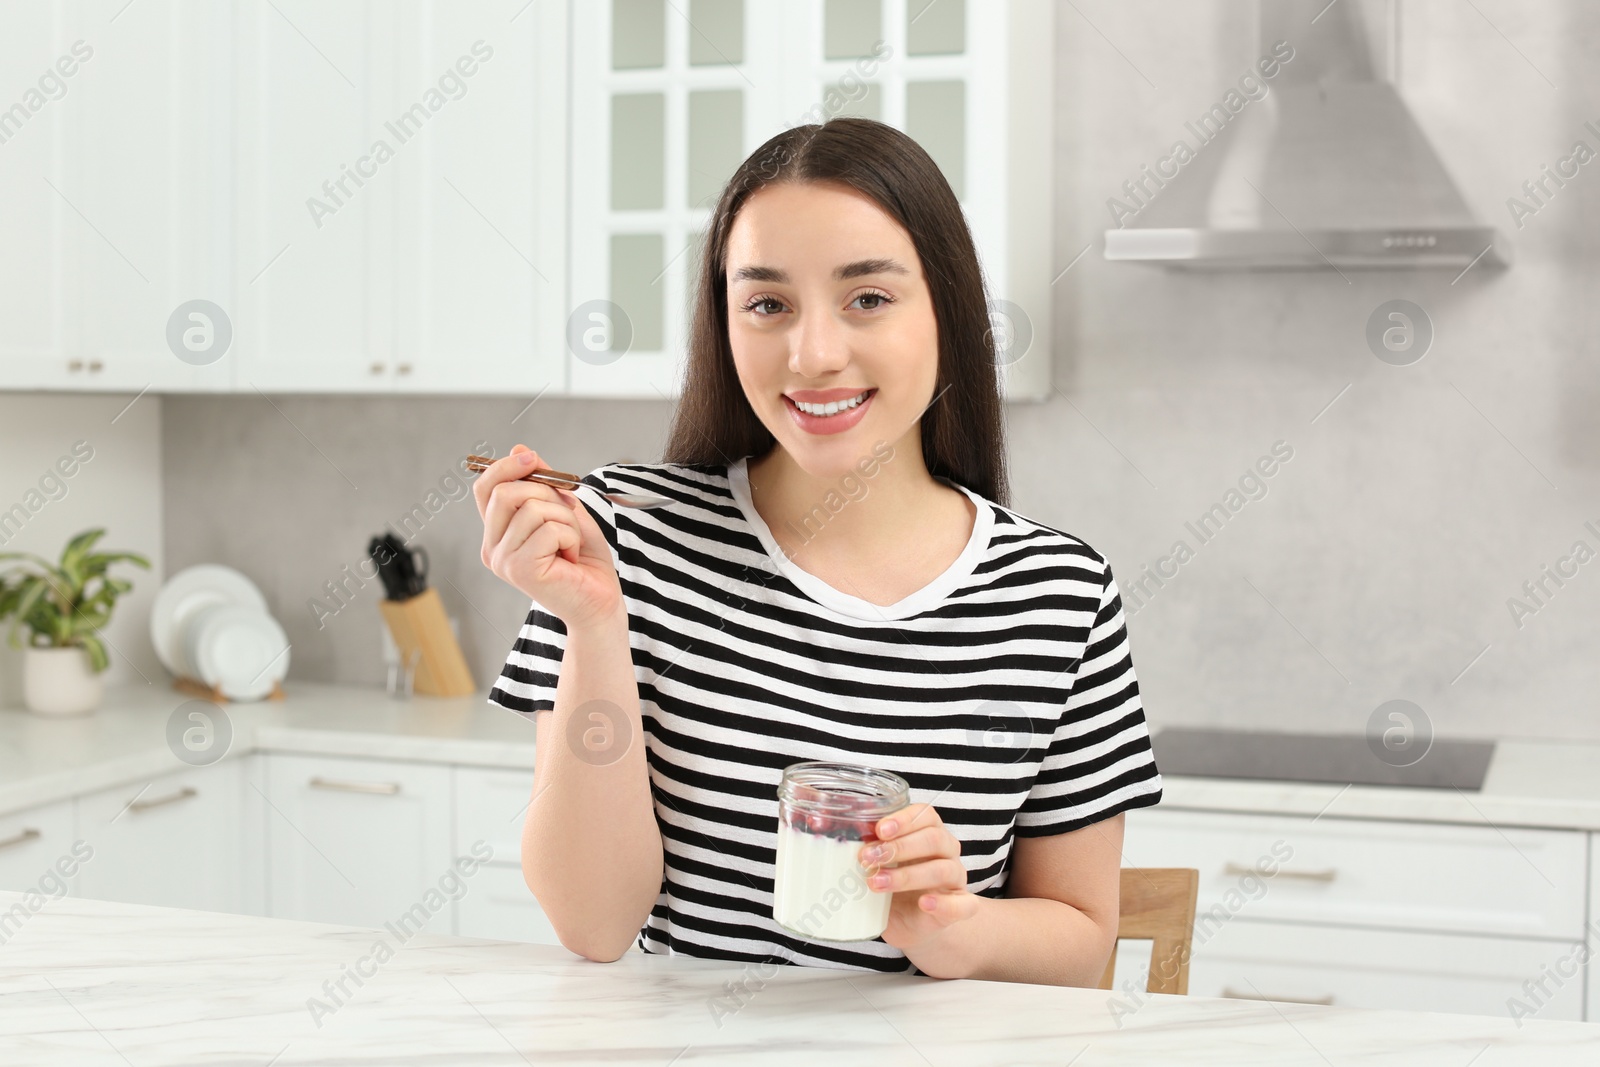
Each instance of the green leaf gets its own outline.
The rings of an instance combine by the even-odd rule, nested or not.
[[[96,554],[90,558],[101,571],[111,563],[125,560],[148,570],[151,565],[147,558],[138,553],[130,552],[117,552]]]
[[[25,590],[15,611],[15,619],[11,628],[9,638],[13,647],[21,647],[18,637],[18,631],[24,620],[28,618],[49,588],[43,581],[36,577],[31,577],[24,582]]]
[[[0,553],[0,560],[30,560],[38,567],[48,570],[54,570],[54,565],[50,562],[35,554],[27,552],[11,552],[9,553]]]
[[[92,528],[82,532],[74,537],[63,550],[61,558],[62,568],[66,569],[68,562],[84,558],[94,544],[106,532],[104,528]]]
[[[30,644],[41,646],[93,646],[89,653],[101,670],[108,661],[98,631],[109,624],[117,598],[133,589],[133,582],[108,576],[109,568],[121,562],[151,570],[150,560],[135,552],[92,552],[106,530],[97,527],[81,531],[65,545],[58,565],[29,552],[0,553],[0,561],[19,561],[0,573],[0,620],[11,616],[10,643],[18,647],[21,628],[31,631]]]
[[[92,633],[80,637],[80,643],[89,656],[92,671],[97,673],[106,670],[109,665],[109,658],[106,650],[100,638]]]

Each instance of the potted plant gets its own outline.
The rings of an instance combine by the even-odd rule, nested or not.
[[[22,647],[21,632],[25,626],[30,633],[23,660],[24,702],[30,712],[46,715],[70,715],[91,712],[101,701],[109,658],[100,631],[108,623],[117,598],[133,588],[130,582],[106,574],[112,564],[125,561],[149,569],[149,561],[136,553],[91,551],[106,530],[95,527],[78,534],[68,542],[57,565],[28,552],[0,553],[0,561],[19,560],[27,561],[0,573],[0,619],[13,616],[9,637],[12,647]]]

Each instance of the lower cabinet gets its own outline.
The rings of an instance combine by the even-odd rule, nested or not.
[[[534,772],[388,760],[259,752],[0,816],[0,889],[38,892],[37,904],[69,894],[97,899],[379,928],[390,924],[405,936],[419,931],[559,946],[559,940],[521,874],[521,832]],[[39,909],[21,905],[0,914],[0,946]]]
[[[490,857],[471,878],[465,895],[456,902],[457,934],[464,936],[560,945],[557,936],[523,878],[520,861],[522,824],[532,793],[533,771],[457,767],[455,847],[457,856]]]
[[[79,869],[76,894],[88,898],[204,910],[238,912],[243,904],[243,832],[240,761],[235,759],[87,794],[76,798],[76,834],[94,853]]]
[[[266,912],[273,917],[377,928],[391,923],[404,932],[452,933],[453,902],[461,894],[451,848],[451,768],[445,765],[270,753],[265,755]]]
[[[73,891],[83,864],[93,860],[93,851],[80,846],[75,853],[74,819],[72,801],[63,801],[0,816],[0,889],[21,892],[34,891],[45,897],[59,897]],[[12,933],[4,916],[0,916],[0,944]]]
[[[1579,1021],[1583,1018],[1583,968],[1578,944],[1520,939],[1335,928],[1239,920],[1222,925],[1193,950],[1189,987],[1190,995],[1326,1004],[1359,1008],[1478,1014],[1527,1019]]]
[[[1133,813],[1126,824],[1125,867],[1193,867],[1201,874],[1188,986],[1192,995],[1577,1021],[1584,1017],[1589,842],[1582,832],[1196,811],[1155,809]],[[1141,961],[1134,946],[1119,946],[1116,987],[1142,991],[1127,980],[1147,964],[1148,943]]]
[[[555,932],[524,880],[520,867],[486,863],[472,878],[467,892],[456,904],[458,921],[456,933],[461,936],[552,945],[560,944]]]

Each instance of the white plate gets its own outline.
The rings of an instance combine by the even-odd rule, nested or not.
[[[206,630],[213,614],[238,606],[226,603],[210,603],[200,607],[185,619],[175,651],[177,662],[185,667],[189,672],[183,676],[198,681],[203,681],[199,664],[197,649],[199,641]]]
[[[158,659],[173,675],[198,679],[197,666],[187,658],[185,647],[185,630],[202,609],[213,605],[228,604],[252,606],[264,612],[267,604],[259,589],[243,573],[223,565],[203,564],[187,568],[170,577],[156,595],[151,617],[151,636]]]
[[[271,693],[274,685],[287,675],[289,656],[289,643],[281,626],[265,611],[242,605],[220,605],[208,609],[197,619],[194,627],[193,656],[201,680],[216,687],[230,700],[246,701],[263,699]]]

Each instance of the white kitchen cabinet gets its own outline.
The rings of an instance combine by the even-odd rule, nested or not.
[[[74,852],[73,811],[72,801],[62,801],[0,816],[0,889],[24,892],[32,889],[48,896],[61,895],[56,882],[65,882],[67,892],[74,891],[83,863],[94,861],[92,849]],[[6,927],[4,918],[0,915],[0,942],[14,931]]]
[[[270,916],[378,928],[389,922],[409,932],[451,933],[451,769],[445,765],[272,753],[266,756],[267,911]]]
[[[779,6],[740,0],[611,0],[463,5],[433,0],[243,0],[235,5],[152,0],[117,12],[114,25],[89,4],[24,5],[7,14],[6,70],[45,70],[81,36],[94,57],[6,143],[0,298],[0,388],[243,392],[669,396],[677,391],[701,235],[721,186],[744,157],[780,129],[841,114],[866,114],[905,130],[928,149],[955,189],[979,248],[1010,397],[1043,397],[1050,388],[1051,176],[1051,5],[1045,0],[982,5],[961,0],[799,0]],[[169,319],[230,335],[228,351],[214,360],[180,359],[169,346]],[[179,307],[197,299],[220,306],[222,317],[193,318]]]
[[[570,388],[574,394],[656,398],[677,392],[700,238],[721,186],[747,154],[782,129],[786,10],[731,0],[674,5],[661,0],[574,0],[572,7],[572,79],[570,288],[573,320],[567,336]]]
[[[458,935],[559,945],[559,939],[523,878],[520,860],[522,823],[532,794],[533,771],[459,767],[455,771],[456,805],[455,854],[459,857],[489,852],[491,858],[470,878],[467,892],[457,903],[457,931]]]
[[[1577,943],[1391,931],[1343,929],[1296,924],[1236,920],[1221,924],[1192,949],[1189,995],[1316,1003],[1355,1008],[1432,1011],[1506,1016],[1510,1000],[1522,1001],[1527,1019],[1579,1021],[1583,1018],[1582,971],[1562,982],[1546,981],[1546,992],[1533,997],[1524,985],[1576,956]]]
[[[375,107],[374,86],[386,83],[392,64],[395,21],[388,4],[372,0],[327,5],[302,0],[252,0],[239,6],[236,43],[234,268],[237,279],[234,319],[240,391],[330,392],[385,391],[393,384],[393,289],[382,280],[393,275],[394,176],[378,168],[370,180],[359,176],[379,139],[396,140],[383,127],[389,117]]]
[[[1322,817],[1316,818],[1160,808],[1139,812],[1128,821],[1124,847],[1125,867],[1193,867],[1201,873],[1189,987],[1191,995],[1255,997],[1372,1007],[1505,1015],[1514,996],[1537,1018],[1579,1020],[1584,1009],[1581,945],[1591,876],[1587,834],[1571,831]],[[1119,949],[1119,990],[1129,956]],[[1548,976],[1570,970],[1559,982]]]
[[[48,73],[65,87],[64,96],[53,100],[38,91],[33,112],[23,103],[20,119],[15,108],[0,116],[0,139],[6,165],[0,168],[0,243],[0,315],[0,385],[12,388],[36,388],[68,374],[67,362],[77,357],[82,373],[81,344],[69,294],[77,288],[77,235],[83,224],[56,192],[67,180],[64,153],[72,110],[89,76],[71,50],[81,33],[81,21],[62,4],[9,5],[6,12],[7,32],[0,35],[0,69],[32,81]],[[60,60],[74,74],[64,79],[54,65]]]
[[[227,390],[233,384],[231,359],[181,361],[168,345],[168,321],[180,305],[199,298],[225,302],[229,293],[227,132],[232,122],[229,97],[216,91],[225,82],[232,34],[229,6],[151,0],[109,22],[101,7],[76,2],[8,6],[0,62],[38,107],[30,112],[27,95],[0,126],[7,164],[0,172],[0,246],[6,250],[0,261],[0,388],[160,391]]]
[[[456,933],[460,936],[513,941],[559,946],[559,938],[525,882],[520,868],[491,864],[480,868],[472,877],[466,894],[457,902],[458,916]]]
[[[537,393],[564,388],[565,369],[559,346],[564,304],[564,175],[559,167],[565,132],[565,13],[556,5],[453,5],[427,0],[326,5],[258,0],[243,6],[239,83],[239,275],[242,390],[301,392]]]
[[[189,359],[179,358],[169,341],[169,321],[182,304],[205,299],[226,309],[230,301],[231,171],[227,154],[233,117],[226,88],[231,65],[232,17],[229,6],[158,0],[124,10],[110,26],[95,25],[89,41],[96,51],[80,72],[82,97],[61,101],[76,109],[66,156],[70,169],[61,192],[83,216],[76,243],[81,266],[75,309],[82,318],[82,376],[70,370],[54,386],[129,391],[227,391],[232,388],[233,352],[214,350],[228,329],[211,314],[190,339],[210,338],[198,348],[179,346]],[[185,312],[179,336],[197,325]]]
[[[389,81],[375,90],[376,112],[400,120],[443,84],[440,108],[388,163],[395,189],[393,270],[374,277],[394,287],[393,371],[395,388],[410,392],[538,395],[548,389],[564,391],[566,368],[560,341],[566,309],[565,275],[566,173],[558,164],[565,152],[565,8],[559,3],[539,3],[512,20],[516,7],[410,0],[394,8],[398,29]]]
[[[194,768],[77,797],[76,834],[94,849],[94,857],[79,871],[78,895],[90,898],[204,910],[235,912],[242,910],[244,853],[239,760],[224,760],[208,767]]]
[[[1004,363],[1008,396],[1037,398],[1049,392],[1051,159],[1050,130],[1052,6],[1043,0],[984,5],[969,2],[796,0],[779,6],[735,0],[700,0],[679,6],[660,0],[584,0],[572,5],[572,167],[570,389],[575,394],[655,397],[676,393],[686,342],[702,235],[723,185],[743,158],[781,130],[847,113],[874,118],[907,132],[929,151],[962,203],[985,269],[996,332],[1010,347]]]
[[[524,818],[532,795],[533,771],[461,766],[455,771],[456,809],[454,844],[456,854],[462,856],[474,854],[474,845],[480,841],[490,850],[492,863],[520,866],[521,835]]]
[[[1228,894],[1243,894],[1244,902],[1235,909],[1245,919],[1573,940],[1583,936],[1587,856],[1581,832],[1345,819],[1247,815],[1158,808],[1129,819],[1124,852],[1127,865],[1193,867],[1200,871],[1198,913],[1226,906]],[[1256,877],[1251,870],[1271,860],[1279,861],[1272,877]]]

